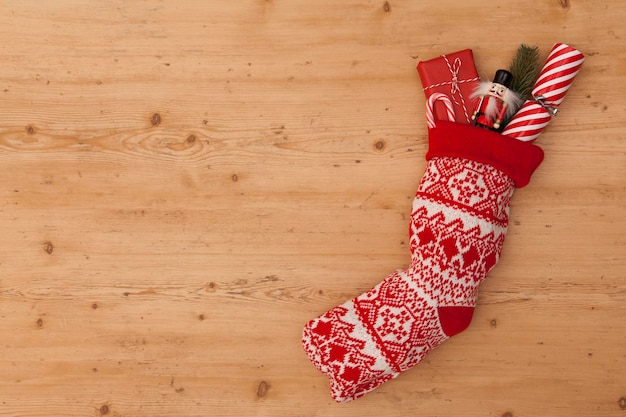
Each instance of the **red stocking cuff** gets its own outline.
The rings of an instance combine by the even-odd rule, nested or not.
[[[543,160],[544,155],[541,148],[529,142],[524,142],[481,128],[464,124],[442,121],[437,121],[437,126],[429,131],[429,147],[426,157],[427,161],[435,157],[454,157],[468,159],[488,164],[509,176],[515,183],[516,188],[520,188],[528,184],[533,173]]]

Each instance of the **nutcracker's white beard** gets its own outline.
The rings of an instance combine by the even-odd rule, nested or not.
[[[507,108],[505,118],[510,118],[522,104],[522,100],[513,90],[507,90],[500,99],[506,104]],[[490,81],[481,81],[472,95],[473,98],[490,95],[489,92],[490,88],[493,83]],[[489,100],[484,114],[489,118],[494,118],[497,116],[498,110],[497,104],[495,100]]]

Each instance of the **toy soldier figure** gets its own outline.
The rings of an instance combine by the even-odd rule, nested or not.
[[[480,98],[471,117],[473,125],[478,126],[492,130],[499,131],[503,126],[502,122],[514,112],[520,99],[514,92],[509,89],[512,79],[512,74],[508,71],[501,69],[496,72],[492,82],[481,82],[473,96]]]

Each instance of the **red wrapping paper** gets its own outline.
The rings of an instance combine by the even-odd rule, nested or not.
[[[472,50],[467,49],[450,54],[444,55],[434,59],[419,62],[417,68],[422,84],[425,95],[427,99],[434,93],[442,93],[449,97],[453,104],[456,122],[460,123],[469,124],[471,113],[476,103],[476,99],[472,99],[472,94],[479,83],[479,79],[475,65]],[[436,102],[434,108],[434,116],[436,120],[448,120],[446,106],[441,102]]]

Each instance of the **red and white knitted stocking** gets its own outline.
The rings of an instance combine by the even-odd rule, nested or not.
[[[429,146],[427,167],[413,202],[410,226],[411,263],[407,270],[397,270],[372,289],[310,321],[305,327],[302,340],[306,353],[315,366],[329,377],[332,397],[339,402],[350,401],[363,395],[421,361],[429,351],[469,326],[476,303],[478,287],[498,260],[508,226],[509,204],[515,187],[525,186],[543,158],[543,152],[536,145],[518,141],[484,129],[450,122],[438,122],[436,127],[429,130]]]

